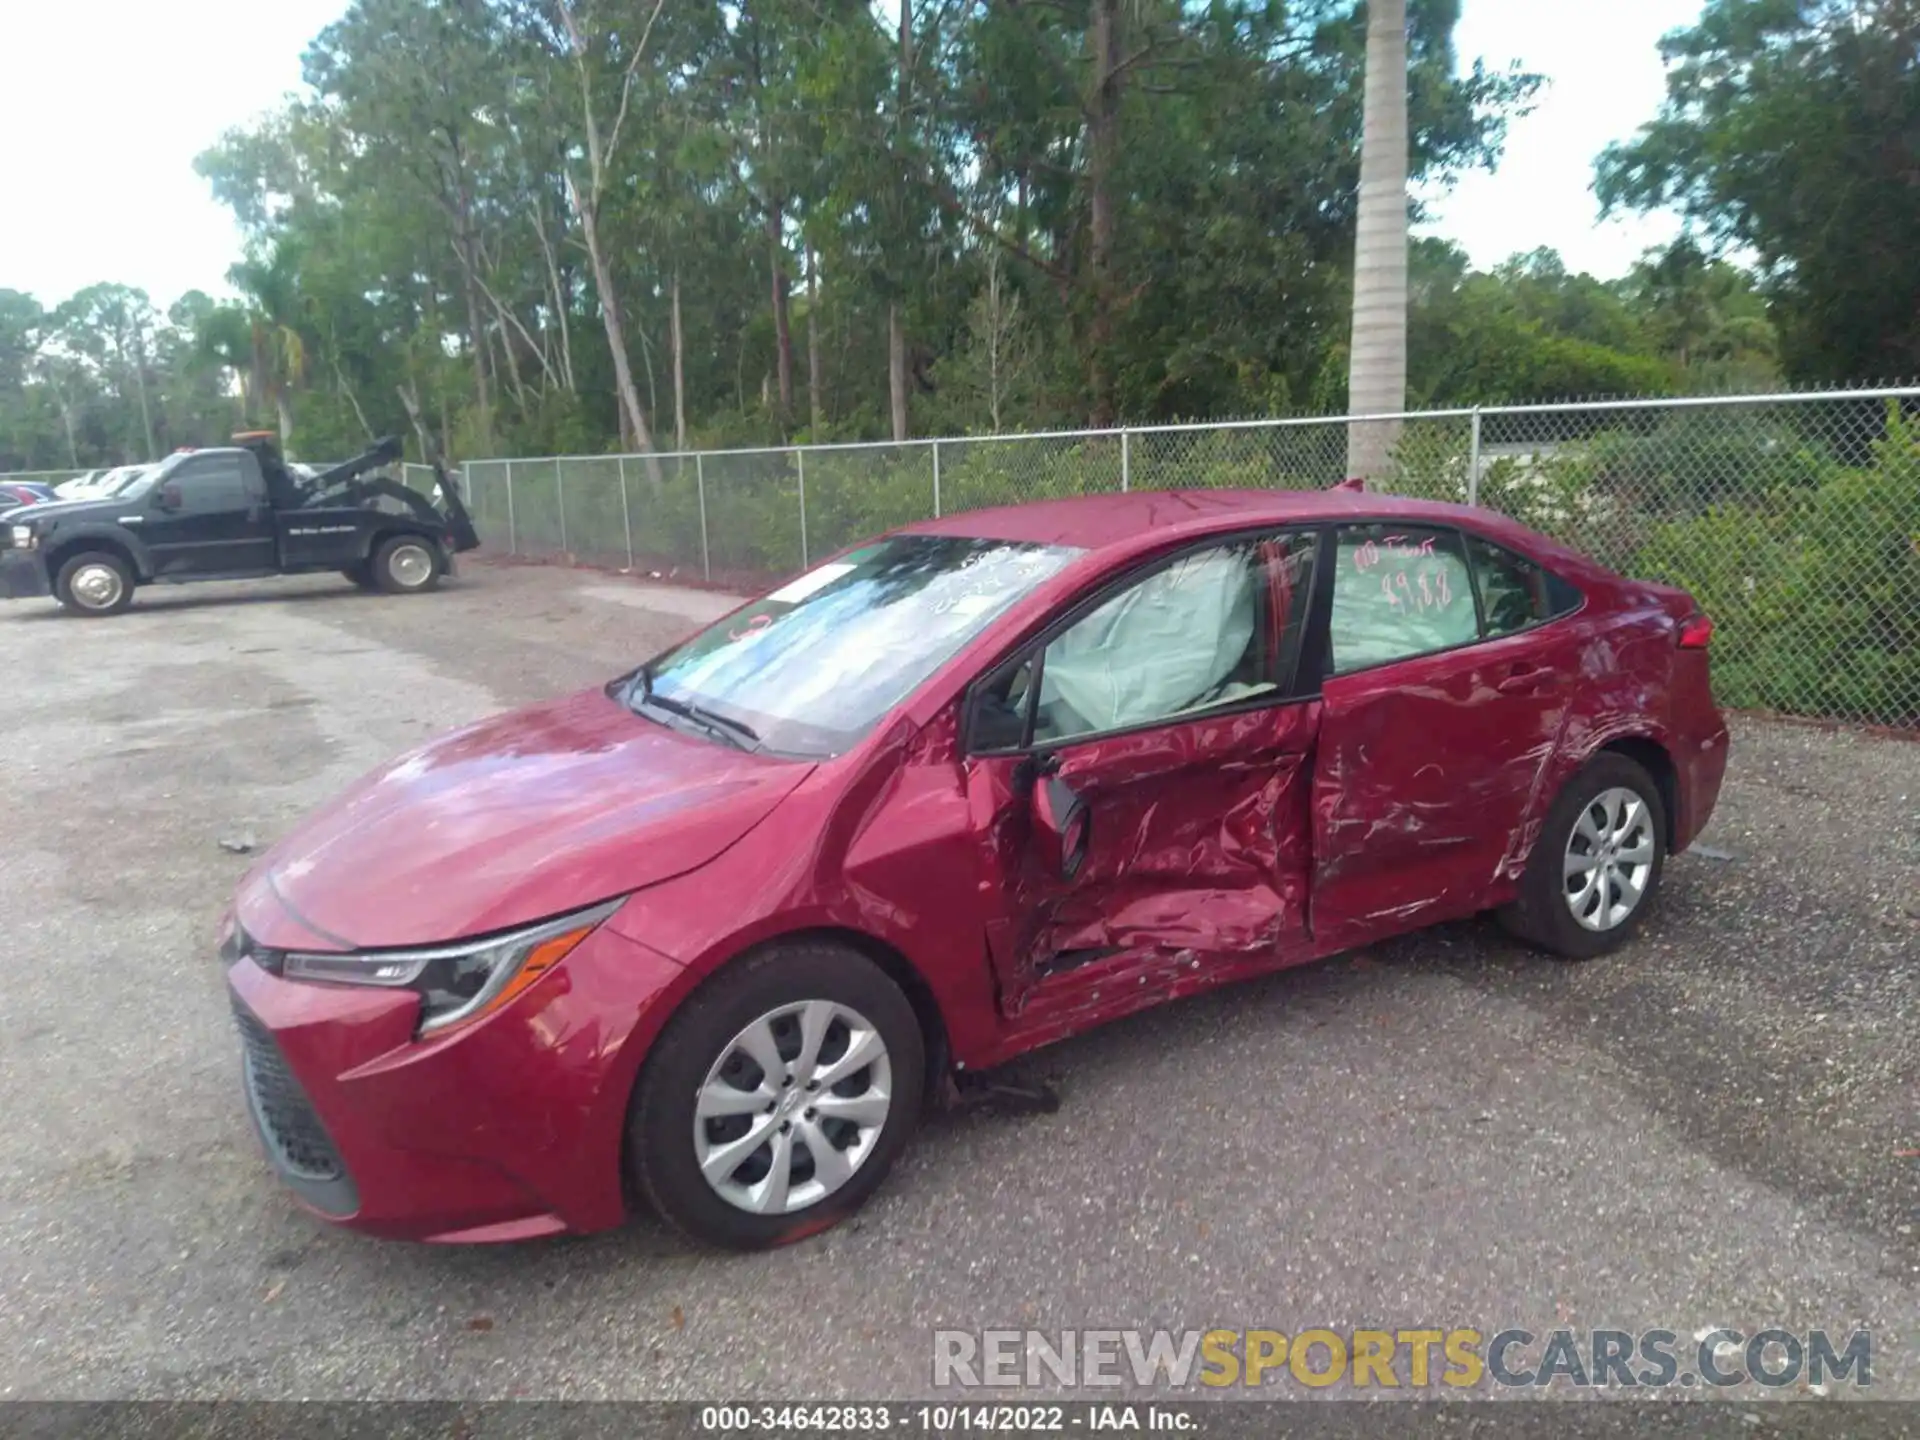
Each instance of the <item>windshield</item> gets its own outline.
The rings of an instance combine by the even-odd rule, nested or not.
[[[1004,611],[1083,552],[1075,548],[958,537],[909,535],[886,539],[821,565],[672,650],[636,679],[628,700],[645,711],[649,694],[669,707],[709,713],[729,735],[781,753],[823,758],[846,750]]]

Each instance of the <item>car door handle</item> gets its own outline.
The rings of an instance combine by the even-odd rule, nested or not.
[[[1516,667],[1494,687],[1499,693],[1511,695],[1523,695],[1537,693],[1551,684],[1553,677],[1551,670],[1527,666]]]

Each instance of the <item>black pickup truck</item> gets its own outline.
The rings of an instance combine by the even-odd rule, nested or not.
[[[11,511],[0,521],[0,595],[10,599],[51,595],[76,615],[114,615],[130,605],[136,586],[336,571],[361,587],[391,593],[428,591],[452,570],[454,556],[480,543],[457,486],[437,463],[438,503],[386,477],[361,478],[400,457],[400,441],[384,440],[364,454],[304,481],[291,474],[268,435],[252,432],[234,436],[234,446],[177,452],[113,497],[43,504]]]

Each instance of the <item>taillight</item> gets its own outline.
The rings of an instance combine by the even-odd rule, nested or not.
[[[1683,624],[1679,632],[1678,644],[1681,649],[1708,649],[1714,630],[1714,621],[1704,614],[1696,614]]]

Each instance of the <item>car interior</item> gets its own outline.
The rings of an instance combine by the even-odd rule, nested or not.
[[[1046,647],[1031,742],[1044,743],[1171,720],[1277,691],[1299,648],[1307,615],[1313,538],[1300,537],[1225,545],[1183,556],[1125,589],[1057,635]],[[1022,744],[1033,669],[1030,659],[1021,656],[988,681],[976,697],[973,743],[981,749],[1012,749]],[[1271,592],[1262,577],[1277,577]]]

